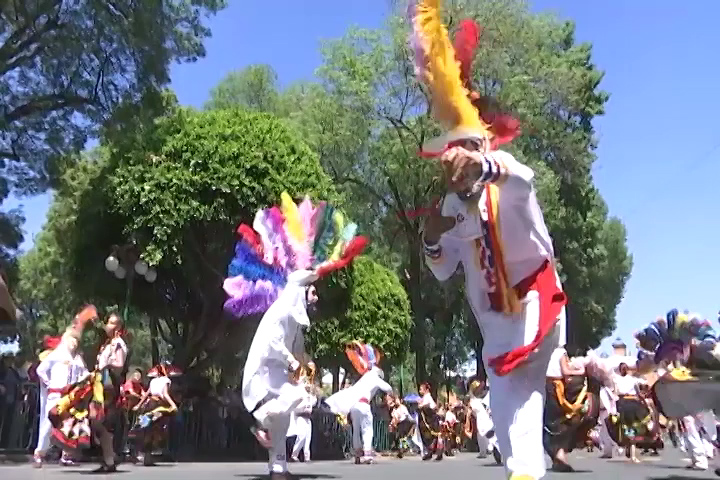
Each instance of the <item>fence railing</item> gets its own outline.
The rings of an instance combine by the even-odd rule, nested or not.
[[[177,459],[214,458],[224,458],[243,461],[253,461],[267,458],[267,453],[256,441],[250,430],[248,414],[237,409],[224,407],[217,402],[196,400],[182,405],[170,424],[168,451]],[[15,399],[8,399],[0,404],[0,450],[32,453],[37,442],[39,406],[39,392],[36,384],[26,383],[18,392]],[[349,428],[340,424],[334,414],[317,408],[312,415],[313,432],[311,442],[311,455],[318,460],[342,459],[352,453],[352,436]],[[386,420],[379,415],[375,415],[373,446],[377,452],[390,450],[390,440]]]

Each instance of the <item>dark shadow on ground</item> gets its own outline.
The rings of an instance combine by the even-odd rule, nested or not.
[[[320,474],[313,474],[309,473],[303,474],[291,473],[290,478],[294,480],[308,479],[312,480],[319,479],[335,479],[340,477],[334,475]],[[267,480],[269,477],[269,475],[243,474],[236,474],[235,477],[240,478],[246,478],[252,480]]]

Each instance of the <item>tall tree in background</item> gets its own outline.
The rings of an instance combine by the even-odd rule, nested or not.
[[[447,15],[452,28],[461,18],[474,17],[485,28],[477,57],[474,83],[481,93],[492,95],[515,112],[522,122],[524,134],[509,149],[518,159],[535,169],[537,190],[555,243],[566,290],[570,296],[570,338],[580,346],[593,347],[615,327],[614,309],[619,302],[632,264],[617,219],[606,233],[607,208],[592,183],[590,169],[594,160],[593,116],[601,114],[608,95],[597,88],[602,76],[590,60],[590,45],[575,45],[572,24],[559,22],[551,17],[531,14],[524,2],[512,0],[489,0],[481,2],[454,2]],[[402,18],[393,18],[387,29],[379,31],[352,30],[342,39],[327,43],[323,49],[324,63],[317,73],[320,84],[299,86],[284,93],[293,98],[283,103],[297,108],[287,116],[304,130],[304,136],[319,154],[326,169],[348,194],[349,210],[373,229],[374,238],[386,247],[386,258],[404,272],[415,323],[413,345],[416,355],[418,381],[426,379],[429,364],[426,355],[429,342],[427,321],[437,321],[430,306],[432,297],[438,295],[437,285],[424,268],[418,233],[421,221],[406,213],[428,206],[438,187],[439,168],[415,155],[425,139],[439,131],[429,115],[426,92],[415,81],[406,42],[407,26]],[[613,288],[600,292],[598,286],[612,282]],[[603,244],[612,241],[612,249]]]
[[[209,99],[205,106],[206,109],[213,109],[236,108],[240,107],[261,112],[276,113],[279,107],[279,94],[277,86],[277,74],[270,65],[252,65],[242,70],[232,72],[225,77],[218,85],[211,90]]]
[[[82,159],[64,173],[46,225],[36,247],[23,259],[28,268],[22,276],[28,281],[41,281],[42,289],[27,292],[61,317],[79,303],[124,304],[125,288],[105,271],[104,261],[114,244],[135,241],[144,259],[158,271],[155,283],[136,282],[132,295],[131,314],[147,316],[146,332],[168,345],[173,361],[183,368],[204,369],[223,348],[223,344],[239,330],[251,339],[253,322],[232,322],[222,314],[225,297],[222,286],[235,241],[234,228],[241,222],[251,223],[257,209],[277,203],[282,191],[332,200],[335,194],[329,178],[323,172],[316,156],[295,133],[271,115],[235,110],[221,110],[201,113],[168,104],[167,114],[149,124],[136,124],[137,131],[126,129],[127,142],[110,142],[95,151],[94,157]],[[71,293],[59,299],[51,296],[66,288]]]
[[[345,345],[354,340],[369,343],[378,348],[384,355],[383,366],[398,366],[407,355],[412,324],[408,297],[397,275],[392,271],[365,256],[359,256],[347,270],[338,272],[318,284],[318,295],[320,299],[320,318],[312,324],[307,336],[309,351],[320,367],[330,369],[333,373],[333,391],[337,391],[339,384],[339,368],[350,370],[350,365],[345,354]]]
[[[37,193],[44,190],[57,170],[56,163],[63,155],[79,152],[89,138],[95,137],[99,126],[111,119],[114,108],[123,103],[140,104],[169,82],[169,67],[172,62],[194,61],[205,54],[203,42],[211,33],[203,24],[203,17],[217,12],[225,6],[225,0],[198,0],[191,2],[176,0],[145,1],[117,0],[84,0],[73,2],[50,0],[27,1],[9,0],[0,3],[0,152],[0,203],[11,194],[19,196]],[[22,217],[15,212],[0,213],[0,246],[12,251],[17,248]]]

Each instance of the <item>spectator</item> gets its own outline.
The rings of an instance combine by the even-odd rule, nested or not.
[[[20,392],[22,383],[21,378],[13,364],[13,356],[5,355],[0,358],[0,448],[14,448],[13,441],[14,434],[13,429],[13,421],[16,416]]]

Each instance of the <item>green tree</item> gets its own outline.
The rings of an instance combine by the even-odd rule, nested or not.
[[[607,212],[590,176],[595,142],[591,119],[601,113],[608,95],[597,88],[603,75],[591,62],[589,45],[576,45],[573,37],[574,27],[550,17],[533,15],[524,2],[512,0],[489,0],[481,2],[454,2],[448,13],[449,24],[455,25],[460,18],[473,17],[485,26],[473,81],[480,92],[498,97],[500,103],[511,107],[522,123],[524,134],[508,148],[518,159],[536,171],[536,185],[555,244],[566,289],[570,297],[570,335],[583,346],[595,346],[614,325],[614,307],[620,301],[631,263],[624,242],[616,242],[613,249],[603,248]],[[289,90],[284,95],[293,97],[284,104],[297,106],[287,117],[297,124],[312,147],[320,154],[323,165],[347,195],[349,211],[367,225],[375,241],[374,253],[404,272],[404,282],[411,301],[414,321],[413,348],[416,354],[418,381],[427,379],[430,340],[426,322],[440,321],[430,304],[438,289],[423,263],[418,234],[420,220],[406,213],[427,206],[433,194],[439,193],[439,169],[429,161],[416,157],[423,140],[439,132],[428,111],[427,95],[414,78],[406,40],[407,26],[403,19],[392,18],[387,29],[378,31],[352,30],[342,39],[328,42],[323,49],[324,63],[317,73],[320,83]],[[606,281],[616,283],[609,296],[593,287],[608,267],[618,274]]]
[[[39,351],[44,335],[60,335],[68,325],[76,312],[84,303],[93,302],[102,314],[119,310],[118,303],[124,306],[124,284],[102,270],[100,263],[96,280],[100,286],[113,295],[79,295],[74,282],[80,277],[76,277],[75,260],[72,256],[76,238],[93,232],[92,222],[82,223],[80,215],[88,206],[80,202],[103,176],[107,162],[107,150],[100,148],[85,155],[59,179],[55,196],[42,231],[37,235],[32,249],[20,257],[18,263],[19,277],[16,292],[23,315],[20,327],[21,346],[24,355],[31,358]],[[147,319],[139,312],[132,309],[125,323],[132,337],[132,363],[147,367],[150,363],[150,338],[147,326]],[[97,346],[98,337],[90,328],[83,342],[84,350],[91,362],[94,350]],[[101,221],[105,227],[113,223],[105,221],[102,212],[108,203],[98,203],[94,218]],[[102,193],[97,191],[94,200],[101,200]]]
[[[412,325],[408,298],[396,274],[365,256],[359,256],[347,270],[334,274],[326,281],[319,283],[318,290],[321,305],[320,318],[314,322],[307,336],[309,350],[319,365],[334,372],[334,391],[338,386],[337,373],[340,367],[351,368],[345,354],[345,345],[353,340],[357,340],[371,344],[383,352],[385,366],[399,365],[404,359],[407,353],[410,330]]]
[[[240,107],[263,112],[276,113],[279,107],[279,95],[277,85],[278,76],[272,67],[268,65],[252,65],[242,70],[229,73],[220,83],[211,90],[209,99],[205,106],[206,109],[236,108]]]
[[[77,298],[108,303],[123,304],[125,287],[109,279],[102,263],[112,247],[129,239],[136,243],[145,260],[157,270],[157,279],[152,285],[137,280],[132,297],[132,309],[148,316],[150,336],[168,344],[174,361],[183,368],[192,367],[200,369],[210,363],[236,329],[250,329],[251,322],[234,322],[224,316],[222,310],[224,295],[222,284],[235,241],[234,228],[239,222],[251,222],[256,210],[276,203],[284,189],[294,195],[309,194],[318,198],[337,200],[332,184],[319,165],[317,158],[295,133],[271,115],[235,110],[220,110],[202,113],[176,108],[150,125],[137,125],[139,132],[126,132],[135,142],[108,144],[106,159],[82,163],[68,171],[65,178],[70,179],[83,169],[92,171],[85,188],[68,180],[66,195],[74,197],[74,221],[53,233],[63,241],[63,252],[70,260],[70,285]]]
[[[203,40],[211,34],[203,24],[203,17],[217,12],[225,6],[225,0],[204,0],[192,1],[164,0],[151,2],[88,0],[70,3],[52,0],[10,1],[0,3],[0,176],[0,203],[11,194],[24,195],[44,190],[58,169],[56,163],[63,155],[79,152],[90,138],[97,137],[97,128],[110,120],[116,107],[124,103],[139,104],[169,82],[170,63],[193,61],[204,55]],[[22,240],[19,228],[20,216],[8,212],[0,214],[0,248],[15,249]]]

